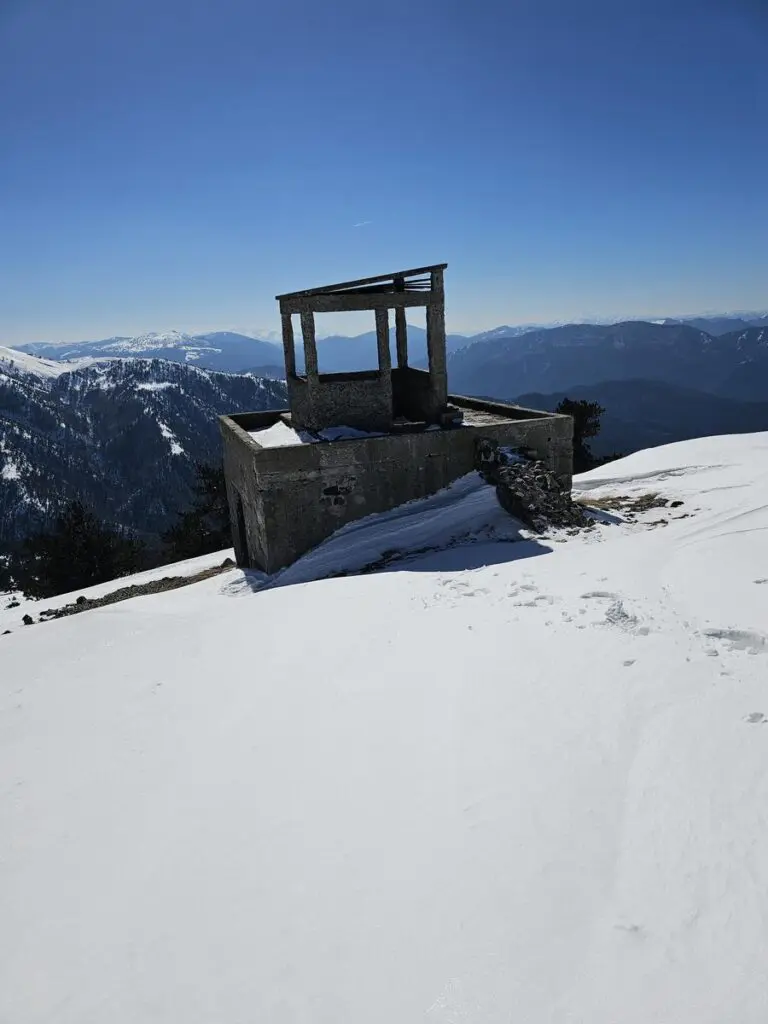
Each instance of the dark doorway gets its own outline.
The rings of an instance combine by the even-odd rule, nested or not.
[[[250,559],[248,545],[248,540],[245,520],[242,500],[240,494],[236,492],[236,522],[237,534],[235,540],[237,562],[242,568],[250,568]]]

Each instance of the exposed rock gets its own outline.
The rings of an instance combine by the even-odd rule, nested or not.
[[[84,611],[109,605],[136,597],[161,593],[190,585],[223,573],[234,564],[229,558],[219,566],[209,568],[188,576],[160,578],[143,584],[125,586],[98,598],[87,598],[82,594],[74,602],[60,607],[41,611],[39,620],[46,621],[64,617]]]
[[[511,515],[535,532],[542,533],[551,528],[581,529],[594,527],[594,521],[583,507],[573,502],[570,493],[542,463],[530,457],[530,452],[504,447],[489,439],[481,439],[476,443],[475,467],[485,481],[495,487],[499,504]]]
[[[22,621],[24,625],[34,624],[34,620],[30,614],[24,614]]]

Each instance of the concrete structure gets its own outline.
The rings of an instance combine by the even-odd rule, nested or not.
[[[389,431],[399,422],[440,423],[451,419],[447,406],[447,386],[443,273],[447,265],[442,264],[277,296],[280,306],[286,375],[293,425],[300,429],[317,430],[340,423],[361,429]],[[313,313],[371,310],[375,313],[379,367],[370,371],[340,374],[319,374]],[[426,307],[428,371],[408,366],[406,308]],[[300,318],[306,374],[298,375],[296,369],[293,317],[297,313]],[[391,363],[389,309],[395,312],[396,366]]]
[[[451,395],[447,391],[444,313],[443,264],[279,296],[290,409],[221,417],[225,472],[237,564],[273,572],[287,565],[348,522],[432,494],[473,469],[476,439],[486,436],[506,445],[529,448],[569,487],[572,473],[572,421],[569,417],[523,409],[512,405]],[[372,309],[376,314],[379,368],[366,373],[322,374],[318,372],[313,313],[344,309]],[[421,370],[408,366],[405,309],[426,305],[429,370]],[[300,315],[306,374],[296,373],[292,315]],[[397,366],[391,366],[388,310],[394,307]]]

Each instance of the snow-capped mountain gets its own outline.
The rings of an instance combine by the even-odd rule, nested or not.
[[[0,834],[5,840],[0,877],[0,1019],[11,1022],[206,1024],[211,1021],[480,1024],[763,1022],[768,952],[768,696],[768,434],[703,439],[644,452],[576,479],[577,494],[602,509],[605,522],[590,533],[529,538],[499,509],[492,490],[471,477],[431,500],[353,524],[273,581],[233,569],[191,587],[23,627],[22,612],[39,618],[40,604],[0,610],[0,712],[2,716]],[[378,562],[387,551],[389,571],[316,581],[341,564],[350,572]],[[156,575],[191,574],[190,562]]]
[[[164,359],[227,372],[240,372],[259,365],[283,364],[282,346],[232,332],[215,332],[207,334],[191,335],[173,330],[159,333],[149,333],[133,337],[116,337],[102,340],[72,343],[46,342],[21,345],[18,350],[53,360],[109,357],[128,358],[135,357]]]
[[[168,527],[190,499],[196,461],[219,462],[220,446],[217,416],[223,412],[282,407],[288,402],[283,384],[246,375],[231,375],[154,359],[113,359],[70,364],[40,359],[17,350],[0,348],[0,550],[53,517],[63,501],[76,497],[84,499],[101,518],[151,536]]]
[[[160,358],[227,372],[258,371],[277,380],[284,375],[282,345],[276,331],[267,332],[266,339],[230,331],[221,331],[193,335],[173,330],[133,337],[121,336],[102,340],[72,343],[54,342],[29,343],[14,349],[52,360],[115,358]],[[560,330],[566,345],[592,327],[619,327],[622,321],[617,320],[610,323],[544,324],[505,325],[473,335],[449,334],[446,339],[448,353],[473,349],[472,360],[479,351],[476,347]],[[378,365],[375,330],[351,337],[335,335],[318,338],[318,355],[321,372],[338,372],[370,369]],[[768,317],[744,317],[707,317],[682,320],[665,319],[651,322],[649,326],[694,327],[703,333],[717,335],[753,326],[768,326]],[[426,365],[426,335],[423,327],[409,323],[409,357],[413,366]],[[303,364],[303,351],[299,338],[296,355],[299,369]],[[575,379],[567,383],[590,383],[585,380]]]

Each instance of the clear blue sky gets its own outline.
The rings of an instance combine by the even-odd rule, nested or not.
[[[768,307],[768,0],[392,0],[384,5],[324,0],[0,0],[0,343],[91,338],[167,329],[276,328],[275,293],[431,262],[447,261],[448,321],[453,331],[481,330],[505,323]],[[352,334],[369,323],[351,316],[322,324]]]

